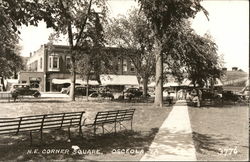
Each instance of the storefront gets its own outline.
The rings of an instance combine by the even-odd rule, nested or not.
[[[139,85],[137,77],[134,75],[108,75],[102,74],[104,75],[100,75],[101,85],[106,87],[113,92],[120,92],[127,88],[134,87],[139,88]]]
[[[46,75],[42,72],[19,72],[18,79],[18,83],[23,84],[29,84],[30,86],[30,88],[35,89],[39,91],[45,92],[45,88],[46,84],[45,86]]]

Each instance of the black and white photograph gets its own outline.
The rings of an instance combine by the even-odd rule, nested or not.
[[[15,161],[19,162],[34,161],[159,161],[249,161],[249,136],[250,132],[249,101],[250,92],[249,83],[249,0],[243,0],[0,0],[0,162]]]

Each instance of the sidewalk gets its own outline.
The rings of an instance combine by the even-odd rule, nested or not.
[[[192,133],[190,121],[188,112],[188,108],[186,105],[186,101],[184,100],[179,100],[174,106],[167,119],[164,121],[150,147],[148,152],[141,158],[141,161],[197,161],[196,157],[195,150],[192,138]]]

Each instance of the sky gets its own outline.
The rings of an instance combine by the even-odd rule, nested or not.
[[[192,26],[198,34],[202,35],[208,32],[211,35],[218,46],[218,53],[223,56],[225,62],[224,66],[230,69],[235,66],[245,71],[248,71],[249,63],[249,0],[206,0],[202,2],[203,7],[209,12],[209,22],[203,13],[198,13],[193,21]],[[20,44],[22,47],[21,56],[29,56],[29,53],[38,50],[40,46],[47,43],[49,35],[54,30],[50,29],[47,29],[45,23],[39,23],[39,27],[28,26],[30,27],[22,27],[21,32],[20,38],[21,38]],[[132,7],[138,7],[136,2],[133,0],[114,0],[108,1],[108,5],[110,12],[110,17],[115,17],[121,14],[126,14],[128,9]]]

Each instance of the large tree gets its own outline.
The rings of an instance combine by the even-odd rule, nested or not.
[[[167,45],[170,40],[168,36],[169,27],[173,24],[179,24],[183,19],[194,18],[197,12],[203,10],[207,15],[207,11],[200,5],[201,0],[149,0],[151,1],[145,0],[137,0],[141,6],[141,10],[145,15],[150,23],[156,39],[154,44],[155,46],[156,68],[156,73],[155,77],[156,81],[155,92],[156,96],[155,97],[155,105],[162,107],[163,103],[162,99],[163,99],[162,91],[163,83],[163,54],[169,55],[163,52],[163,45]]]
[[[72,101],[76,100],[75,99],[74,93],[76,77],[77,67],[77,62],[76,58],[80,51],[85,48],[88,44],[85,42],[92,42],[94,45],[94,39],[90,40],[89,34],[94,30],[99,27],[96,23],[98,20],[99,24],[105,18],[106,12],[105,0],[88,0],[80,1],[74,0],[75,1],[60,0],[49,0],[44,2],[45,5],[49,6],[49,8],[56,8],[53,10],[54,14],[52,14],[53,20],[56,27],[55,28],[58,34],[63,34],[67,35],[67,38],[70,49],[71,65],[71,71],[72,75],[71,84],[70,96]]]
[[[132,9],[127,16],[121,16],[112,20],[109,25],[107,33],[107,37],[110,45],[115,45],[120,48],[129,49],[125,56],[131,59],[138,73],[139,77],[143,79],[143,95],[145,96],[147,95],[148,83],[149,78],[155,74],[155,58],[153,52],[154,37],[152,36],[152,32],[148,22],[145,16],[136,9]]]
[[[75,100],[74,91],[75,87],[76,73],[76,56],[78,51],[85,44],[86,36],[86,31],[88,27],[94,27],[87,24],[90,24],[97,19],[101,19],[105,17],[107,9],[105,4],[105,0],[81,0],[83,1],[74,0],[70,1],[66,0],[26,0],[22,1],[8,0],[3,0],[0,5],[1,5],[1,13],[0,22],[5,28],[9,24],[11,24],[11,29],[17,32],[18,26],[23,24],[28,25],[37,25],[39,21],[44,20],[48,27],[52,27],[59,34],[63,34],[67,36],[68,43],[70,48],[71,65],[71,71],[72,75],[70,95],[71,96],[71,100]]]
[[[19,51],[16,49],[18,45],[14,44],[13,47],[1,47],[0,50],[0,76],[1,80],[0,82],[1,84],[2,82],[4,91],[5,89],[3,80],[7,78],[13,77],[13,78],[17,79],[17,73],[24,68],[23,62],[21,56],[19,55]]]
[[[106,62],[108,56],[104,53],[105,42],[104,37],[104,33],[103,26],[97,14],[96,14],[94,18],[95,19],[92,24],[88,24],[88,25],[93,25],[87,29],[85,33],[85,38],[80,47],[78,52],[76,56],[77,60],[76,62],[77,64],[77,71],[81,76],[81,77],[87,81],[87,91],[86,96],[87,94],[87,101],[88,99],[89,80],[92,79],[96,80],[100,83],[100,74],[104,72],[103,68],[100,66],[102,62]]]
[[[178,25],[174,25],[169,27],[170,29],[168,35],[171,41],[168,42],[168,44],[163,46],[163,51],[166,57],[163,58],[164,62],[167,66],[174,74],[183,78],[181,74],[185,73],[187,77],[191,80],[194,85],[198,85],[202,87],[207,84],[208,80],[215,80],[215,78],[219,78],[222,73],[221,69],[222,65],[220,61],[221,61],[217,52],[217,46],[213,40],[212,37],[207,34],[203,36],[198,35],[191,27],[191,23],[188,21],[183,21]]]
[[[188,55],[192,55],[191,58],[193,55],[193,59],[186,63],[186,70],[188,73],[188,77],[196,87],[197,83],[200,87],[207,86],[209,81],[212,87],[214,83],[216,78],[220,78],[222,74],[222,65],[220,64],[220,60],[218,55],[217,52],[217,46],[213,41],[209,35],[201,36],[197,35],[193,35],[193,38],[190,43],[193,45],[185,48],[189,48],[187,54]],[[193,53],[197,53],[194,56]],[[185,57],[184,60],[186,59]]]
[[[3,88],[5,91],[4,83],[3,81],[4,79],[12,77],[17,78],[17,72],[24,68],[23,63],[23,62],[20,55],[20,48],[18,45],[18,35],[14,32],[13,32],[10,24],[8,23],[4,24],[6,25],[1,24],[0,27],[0,79],[1,77],[0,83],[2,83],[3,84]]]

